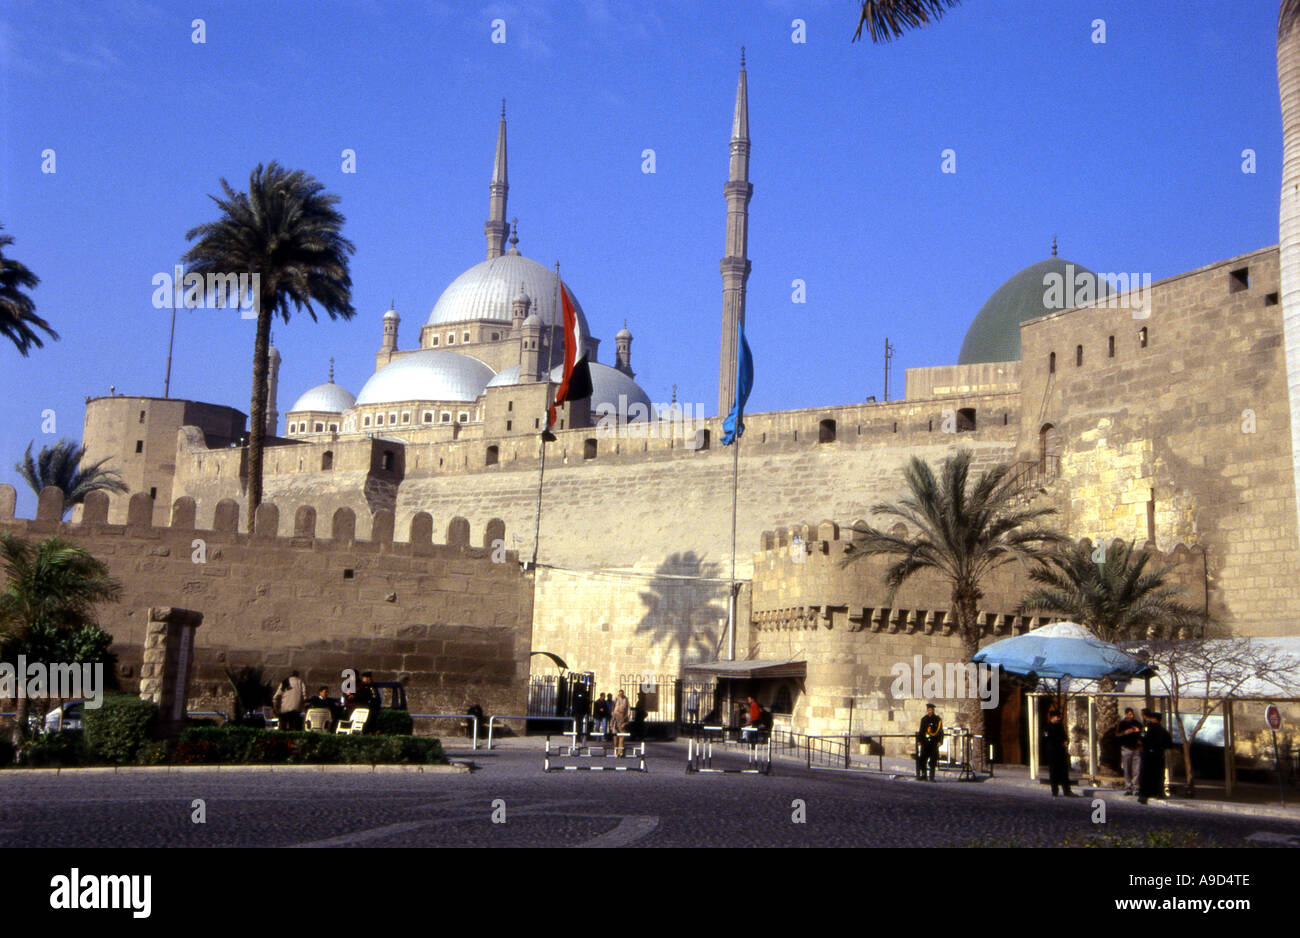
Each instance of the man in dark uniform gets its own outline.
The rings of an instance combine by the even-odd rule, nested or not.
[[[1150,797],[1163,799],[1165,795],[1165,753],[1172,745],[1172,739],[1161,723],[1161,714],[1144,708],[1142,712],[1144,727],[1141,738],[1141,750],[1138,787],[1138,803],[1145,804]]]
[[[1067,730],[1062,722],[1060,712],[1055,709],[1049,712],[1048,724],[1044,732],[1052,796],[1058,796],[1058,790],[1063,789],[1065,797],[1075,797],[1071,789]]]
[[[917,747],[916,768],[918,780],[926,780],[928,771],[928,780],[934,782],[939,750],[943,737],[942,719],[936,714],[936,708],[932,702],[926,705],[926,714],[922,718],[916,736]]]

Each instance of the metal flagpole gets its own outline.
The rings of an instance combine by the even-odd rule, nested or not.
[[[735,661],[737,606],[736,557],[738,470],[739,436],[733,440],[733,483],[730,586],[728,639],[728,660]]]
[[[549,387],[551,370],[553,366],[555,316],[561,311],[559,294],[560,286],[559,261],[555,264],[556,276],[556,284],[554,294],[553,314],[548,345],[548,358],[547,369],[543,379],[547,386],[545,398],[547,402],[543,418],[547,423],[543,430],[539,443],[541,450],[536,512],[534,546],[532,560],[532,567],[536,568],[539,552],[541,515],[545,467],[546,437],[549,431],[549,422],[550,392]]]
[[[164,385],[164,398],[169,398],[170,376],[172,363],[176,314],[176,307],[182,301],[183,293],[183,287],[181,282],[183,278],[183,266],[177,265],[174,269],[177,281],[174,285],[171,315],[171,325],[169,333],[168,353]]]

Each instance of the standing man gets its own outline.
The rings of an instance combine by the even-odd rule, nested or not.
[[[626,733],[630,718],[630,711],[629,702],[623,690],[619,689],[615,698],[611,714],[614,734],[616,755],[622,756],[624,749],[624,738],[621,734]]]
[[[283,682],[277,695],[279,699],[280,728],[287,730],[301,730],[303,726],[303,707],[307,698],[306,686],[297,670],[293,670],[288,678]]]
[[[1058,789],[1062,789],[1065,797],[1076,797],[1071,790],[1068,744],[1068,736],[1059,711],[1054,709],[1049,712],[1049,722],[1044,732],[1052,797],[1058,796]]]
[[[936,781],[935,774],[940,746],[944,735],[942,721],[936,712],[936,706],[929,702],[926,706],[926,714],[922,717],[916,736],[918,748],[916,760],[917,780],[926,780],[928,771],[928,780],[932,782]]]
[[[1139,773],[1138,802],[1145,805],[1150,797],[1165,799],[1165,753],[1172,745],[1172,739],[1161,723],[1161,713],[1143,708],[1142,715],[1145,726],[1141,738],[1141,752]]]
[[[699,723],[699,690],[692,685],[688,690],[685,703],[686,714],[688,724],[693,725]]]
[[[1142,723],[1136,719],[1134,708],[1125,708],[1124,717],[1116,727],[1116,733],[1120,747],[1122,767],[1125,788],[1124,795],[1131,796],[1137,794],[1138,774],[1140,755],[1138,748],[1142,732]]]

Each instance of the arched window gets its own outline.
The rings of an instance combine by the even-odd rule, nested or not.
[[[496,445],[487,446],[485,463],[489,466],[497,465],[499,461],[499,447]]]
[[[976,412],[975,408],[962,408],[957,411],[957,432],[973,432],[976,428]]]
[[[819,426],[819,444],[831,443],[836,441],[836,420],[827,418],[821,420]]]
[[[333,469],[334,454],[330,451],[326,451],[322,454],[321,463],[321,471],[327,471]]]
[[[1048,478],[1056,476],[1059,472],[1059,467],[1061,443],[1060,431],[1051,424],[1044,424],[1039,430],[1039,472],[1041,476]]]
[[[771,709],[773,713],[787,715],[793,713],[793,705],[791,692],[788,684],[782,684],[779,688],[773,701]]]
[[[1079,344],[1076,348],[1076,367],[1082,366],[1083,362],[1083,346]]]
[[[595,459],[597,455],[597,440],[593,438],[589,438],[584,441],[584,459]]]
[[[1049,354],[1049,374],[1054,374],[1056,370],[1056,355],[1054,351]]]

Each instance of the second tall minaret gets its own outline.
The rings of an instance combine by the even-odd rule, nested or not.
[[[485,234],[487,242],[487,258],[492,259],[502,255],[505,251],[505,244],[509,229],[506,220],[508,186],[506,136],[505,103],[503,99],[496,148],[493,174],[490,186],[490,201],[489,218],[485,225]]]
[[[743,47],[739,74],[730,146],[729,178],[724,188],[727,210],[725,253],[720,266],[723,283],[723,305],[718,403],[718,414],[723,417],[730,411],[734,403],[737,357],[737,325],[745,323],[746,285],[751,266],[747,256],[748,208],[753,188],[749,181],[750,140],[748,122],[747,87],[744,53]]]

